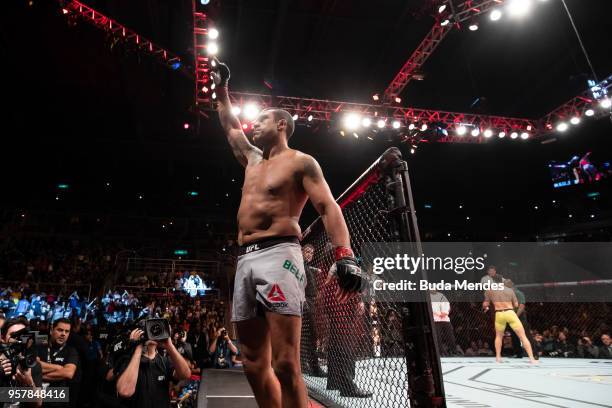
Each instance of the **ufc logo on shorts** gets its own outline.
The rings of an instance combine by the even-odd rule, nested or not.
[[[255,245],[251,245],[247,246],[246,251],[244,252],[249,253],[255,250],[259,250],[258,244],[253,244]]]

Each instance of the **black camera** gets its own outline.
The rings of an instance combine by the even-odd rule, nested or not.
[[[168,320],[161,318],[150,318],[141,320],[137,324],[137,328],[141,329],[144,333],[142,341],[146,341],[150,340],[155,341],[160,341],[168,339],[170,336],[170,326]]]
[[[26,328],[20,330],[11,334],[9,342],[7,343],[0,344],[0,354],[2,354],[11,361],[12,369],[11,376],[14,375],[18,366],[24,371],[35,366],[37,362],[36,359],[37,355],[36,351],[37,347],[44,344],[44,336],[39,336],[38,332],[30,331]],[[4,375],[3,370],[0,375]]]
[[[227,334],[227,330],[225,329],[224,328],[221,332],[220,336],[224,339]]]

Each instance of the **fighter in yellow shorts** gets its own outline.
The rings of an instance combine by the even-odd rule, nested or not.
[[[483,303],[483,308],[485,312],[489,310],[489,305],[493,303],[495,314],[495,326],[496,336],[495,341],[496,361],[501,363],[501,355],[502,341],[507,323],[520,339],[529,357],[530,363],[534,364],[539,363],[534,357],[531,345],[526,336],[524,328],[521,322],[513,309],[518,308],[518,301],[515,293],[511,288],[506,287],[502,290],[487,290],[485,293],[485,299]],[[496,276],[492,279],[498,283],[502,282],[501,276]]]

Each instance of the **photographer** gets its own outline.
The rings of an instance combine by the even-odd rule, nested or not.
[[[159,342],[148,340],[143,345],[141,341],[144,331],[139,329],[134,329],[130,334],[130,340],[137,344],[134,348],[131,358],[127,367],[118,377],[116,387],[119,397],[127,399],[128,406],[136,408],[153,408],[162,407],[166,408],[170,405],[169,386],[170,380],[181,381],[190,377],[190,370],[186,361],[179,353],[169,338]],[[162,356],[158,351],[158,346],[167,350],[167,356]]]
[[[45,403],[43,407],[58,407],[76,406],[76,399],[73,394],[74,387],[73,380],[77,378],[77,374],[80,363],[77,351],[72,347],[67,344],[71,328],[71,324],[69,320],[64,317],[53,322],[50,334],[49,345],[38,349],[39,362],[42,368],[43,378],[44,383],[48,383],[48,388],[63,387],[69,387],[69,403]]]
[[[225,328],[220,328],[214,333],[209,350],[209,351],[212,356],[213,363],[215,368],[227,368],[231,367],[232,363],[231,357],[238,354],[238,349],[232,342]]]
[[[10,360],[3,352],[0,356],[0,363],[1,367],[0,374],[0,386],[5,387],[33,388],[35,390],[42,386],[42,370],[40,365],[37,361],[33,367],[24,369],[19,363],[15,368]],[[1,330],[2,337],[2,341],[7,347],[17,342],[13,335],[27,328],[28,322],[22,318],[17,318],[6,321]],[[5,403],[2,407],[40,407],[43,402],[31,402],[29,403]]]

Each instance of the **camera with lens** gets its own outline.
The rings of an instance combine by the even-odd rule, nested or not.
[[[160,341],[168,339],[170,336],[170,326],[168,320],[161,318],[149,318],[138,321],[136,328],[141,329],[144,333],[141,341],[146,341],[150,340],[155,341]]]
[[[9,342],[7,343],[0,344],[0,354],[2,354],[11,361],[12,371],[11,376],[15,374],[17,367],[19,367],[24,371],[35,366],[37,362],[36,358],[37,356],[37,347],[44,344],[44,336],[39,336],[37,331],[31,331],[27,328],[24,328],[11,334]],[[0,376],[4,375],[4,372],[0,370]]]
[[[118,336],[116,341],[110,345],[109,356],[109,362],[114,368],[115,373],[121,373],[127,366],[135,347],[139,344],[143,344],[147,341],[162,341],[170,338],[170,326],[168,321],[163,318],[146,318],[138,321],[133,325],[128,327],[126,331]],[[135,341],[130,339],[130,334],[135,329],[143,330],[143,334],[139,340]]]

